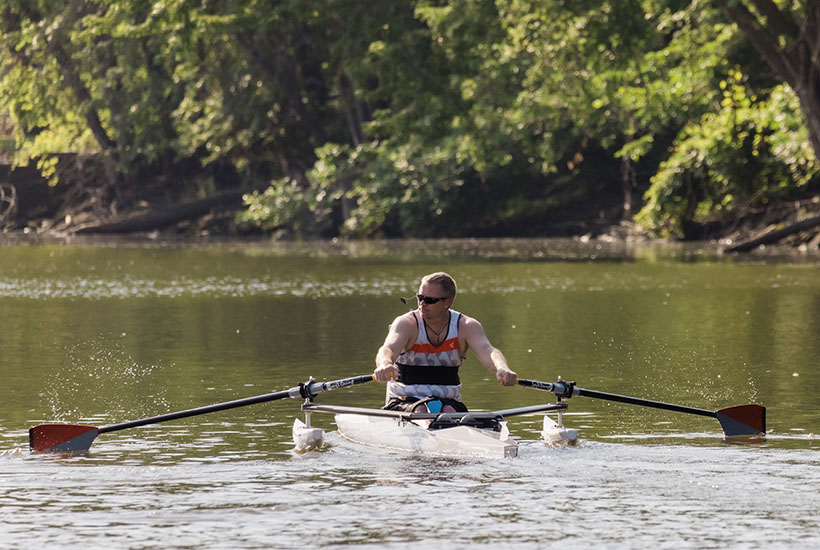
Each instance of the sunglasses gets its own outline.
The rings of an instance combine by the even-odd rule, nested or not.
[[[430,305],[438,303],[440,301],[448,299],[448,297],[430,297],[419,294],[415,297],[417,297],[418,302],[423,302],[426,304]]]

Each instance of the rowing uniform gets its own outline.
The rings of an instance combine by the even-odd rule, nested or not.
[[[451,310],[449,314],[449,324],[445,338],[440,345],[435,346],[429,341],[425,324],[419,312],[412,312],[418,327],[418,335],[415,342],[411,348],[399,355],[396,362],[399,372],[398,380],[387,382],[386,397],[387,408],[395,405],[398,401],[406,403],[429,397],[456,402],[463,407],[461,403],[461,384],[458,374],[458,369],[464,359],[461,355],[459,346],[458,327],[462,314]]]

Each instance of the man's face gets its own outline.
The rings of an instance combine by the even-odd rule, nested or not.
[[[418,301],[419,308],[423,316],[435,315],[445,312],[452,304],[453,298],[446,298],[446,293],[440,284],[435,283],[425,282],[419,288],[418,294],[430,298],[444,298],[433,304],[429,304],[422,300]]]

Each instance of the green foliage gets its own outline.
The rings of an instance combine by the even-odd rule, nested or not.
[[[192,161],[204,168],[213,165],[229,165],[254,180],[287,157],[310,157],[313,145],[304,138],[309,132],[292,108],[309,96],[302,79],[310,58],[302,57],[297,65],[285,48],[274,61],[258,53],[277,48],[266,37],[275,35],[283,48],[311,38],[305,19],[291,19],[295,6],[283,3],[275,9],[254,1],[197,4],[178,0],[152,4],[135,1],[77,0],[66,3],[5,3],[0,47],[5,51],[0,72],[0,104],[10,111],[16,131],[18,164],[56,153],[96,154],[110,157],[121,174],[164,172],[163,178],[186,177]],[[281,74],[293,88],[285,91],[274,77]],[[93,131],[91,119],[98,119],[97,132]],[[299,111],[301,117],[313,114],[306,110]]]
[[[646,194],[646,204],[636,218],[637,222],[656,232],[667,236],[686,237],[689,226],[732,217],[751,207],[764,206],[773,199],[786,197],[796,187],[805,185],[818,173],[818,165],[808,141],[807,131],[800,118],[798,100],[789,88],[779,85],[764,99],[758,99],[744,84],[746,78],[735,68],[721,84],[723,98],[719,111],[707,114],[684,128],[675,142],[672,153],[652,178],[652,184]]]
[[[317,160],[303,182],[285,178],[275,181],[268,190],[245,197],[249,209],[239,219],[268,229],[285,227],[297,236],[310,237],[338,234],[355,237],[366,237],[381,234],[410,234],[431,237],[450,227],[444,212],[459,198],[458,191],[464,182],[458,175],[461,168],[446,154],[415,150],[412,146],[385,147],[373,142],[354,149],[330,143],[317,150]],[[341,217],[346,201],[350,202],[349,211],[338,228],[333,224]]]
[[[47,178],[53,176],[56,160],[55,153],[66,152],[97,152],[91,132],[79,109],[76,99],[55,89],[54,83],[62,79],[56,59],[47,49],[48,42],[60,39],[59,28],[55,25],[46,26],[37,21],[10,15],[15,12],[38,10],[47,4],[43,2],[31,2],[27,7],[21,2],[8,2],[1,19],[3,57],[0,63],[0,105],[7,109],[13,123],[15,144],[14,163],[22,165],[28,164],[30,159],[38,159],[37,164]]]
[[[320,236],[331,228],[334,212],[339,206],[345,194],[340,187],[330,193],[327,190],[344,168],[338,161],[344,155],[349,156],[351,149],[328,143],[317,150],[317,161],[303,180],[287,177],[276,180],[263,192],[256,192],[245,197],[248,209],[239,215],[239,221],[260,227],[267,230],[286,229],[297,236]]]
[[[65,2],[6,0],[0,10],[0,109],[13,119],[16,165],[36,162],[46,176],[56,176],[56,156],[68,153],[100,158],[120,178],[135,181],[149,193],[163,185],[177,196],[247,183],[272,182],[268,191],[247,196],[243,224],[305,236],[422,236],[488,234],[532,223],[545,227],[571,209],[578,218],[597,217],[599,211],[616,212],[628,181],[615,166],[631,166],[647,201],[638,219],[648,230],[685,237],[690,225],[721,219],[794,192],[811,180],[817,170],[797,99],[760,60],[713,0],[405,0],[371,3],[348,0],[236,0],[143,2],[136,0],[72,0]]]

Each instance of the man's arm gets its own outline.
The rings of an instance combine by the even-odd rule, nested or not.
[[[464,336],[469,347],[472,348],[480,362],[486,366],[490,371],[495,373],[499,383],[505,386],[511,386],[516,384],[517,380],[517,374],[508,367],[506,359],[500,350],[494,347],[489,341],[481,324],[477,320],[465,316],[464,332]]]
[[[398,377],[398,370],[394,362],[402,352],[409,348],[409,343],[415,340],[415,336],[414,332],[417,327],[414,317],[407,315],[403,315],[396,318],[390,326],[389,330],[384,343],[379,349],[376,356],[376,368],[374,371],[374,379],[381,382],[387,382]]]

